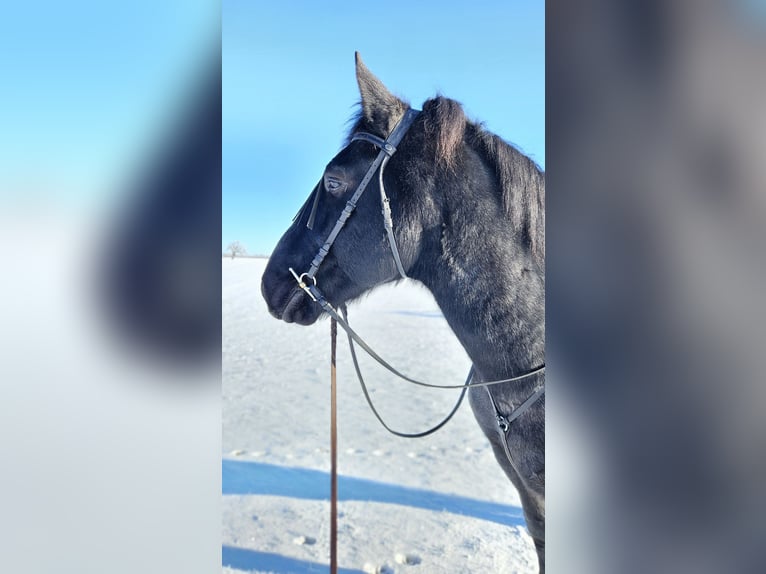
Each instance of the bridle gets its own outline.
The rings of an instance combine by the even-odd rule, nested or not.
[[[300,285],[304,277],[312,282],[316,287],[316,274],[347,220],[356,208],[357,203],[366,189],[379,167],[379,184],[385,229],[397,269],[402,278],[406,278],[393,231],[393,224],[389,202],[383,183],[383,175],[385,167],[396,151],[396,147],[400,142],[420,112],[409,108],[386,140],[369,133],[359,132],[353,135],[350,143],[356,141],[366,141],[381,149],[344,208],[330,233],[324,243],[319,249],[311,263],[309,271],[300,275],[297,279]],[[315,196],[307,224],[308,229],[313,229],[314,222],[316,215],[322,182],[320,182],[313,192]]]
[[[345,305],[340,306],[340,313],[334,309],[318,288],[316,278],[317,273],[346,222],[354,211],[360,198],[377,170],[381,205],[385,228],[391,252],[399,274],[403,278],[407,278],[394,235],[390,203],[383,184],[383,171],[405,135],[419,114],[418,110],[408,109],[386,139],[364,132],[355,133],[348,145],[356,141],[365,141],[379,148],[379,152],[344,208],[331,231],[313,259],[307,272],[299,274],[290,266],[289,270],[299,287],[346,331],[354,366],[365,397],[372,411],[384,427],[391,433],[401,437],[414,438],[425,436],[434,432],[446,424],[458,410],[468,387],[482,387],[519,381],[532,377],[545,370],[544,364],[522,374],[502,380],[473,382],[474,370],[472,365],[464,385],[438,385],[422,382],[404,375],[379,356],[349,325]],[[440,423],[424,432],[411,434],[395,431],[385,423],[373,405],[361,373],[354,346],[355,341],[367,354],[396,376],[413,384],[430,388],[461,389],[461,394],[451,412]],[[489,398],[494,408],[498,425],[505,435],[513,421],[529,409],[545,393],[545,384],[543,380],[529,396],[506,416],[501,414],[488,388]],[[314,199],[307,223],[308,229],[313,229],[322,185],[321,180],[312,192]],[[303,208],[296,217],[302,216]]]

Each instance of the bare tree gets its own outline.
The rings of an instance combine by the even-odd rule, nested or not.
[[[232,260],[238,255],[246,255],[247,252],[245,247],[238,241],[233,241],[226,248],[228,253],[230,253]]]

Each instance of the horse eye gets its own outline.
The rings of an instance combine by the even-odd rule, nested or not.
[[[328,176],[325,180],[325,187],[327,191],[335,195],[337,195],[341,193],[345,190],[346,184],[340,180]]]

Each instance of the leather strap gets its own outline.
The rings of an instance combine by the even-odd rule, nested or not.
[[[322,180],[320,180],[299,210],[292,219],[293,222],[299,220],[308,208],[309,204],[312,204],[311,212],[306,227],[313,230],[314,219],[318,202],[318,189],[322,182]]]
[[[486,387],[489,397],[491,403],[495,412],[496,420],[500,429],[504,434],[508,432],[510,424],[530,409],[533,405],[545,392],[545,388],[544,383],[534,389],[531,395],[518,406],[514,408],[508,416],[502,415],[488,387]]]
[[[383,170],[390,156],[385,158],[381,166],[379,173],[379,185],[381,200],[382,213],[384,221],[384,226],[389,243],[390,249],[396,265],[397,270],[402,278],[408,278],[404,270],[403,266],[394,234],[393,227],[393,223],[389,199],[386,195],[383,180]]]
[[[483,387],[519,381],[529,378],[545,370],[545,363],[520,375],[500,380],[476,382],[460,385],[437,385],[419,381],[403,374],[379,356],[351,327],[330,304],[315,284],[308,284],[301,280],[304,275],[300,276],[290,267],[291,272],[297,281],[300,288],[306,292],[313,301],[317,302],[328,315],[336,320],[347,333],[365,352],[382,366],[395,375],[413,384],[429,388],[450,389],[460,389],[468,387]]]
[[[320,188],[323,183],[321,179],[320,180],[312,193],[314,194],[314,198],[311,211],[307,223],[307,229],[313,229],[314,224],[319,202],[320,195]]]
[[[385,149],[386,140],[377,136],[370,134],[366,132],[359,132],[352,135],[351,141],[365,141],[374,145],[382,150],[386,150]],[[396,149],[392,145],[393,151],[387,155],[393,155]]]
[[[366,400],[372,412],[383,427],[390,433],[403,438],[420,438],[432,434],[447,424],[458,410],[461,405],[467,390],[473,377],[474,372],[473,365],[470,370],[468,376],[456,403],[449,414],[439,423],[427,430],[417,433],[406,433],[395,430],[388,426],[375,407],[372,400],[361,372],[351,335],[347,331],[350,351],[356,373]],[[343,305],[340,309],[347,324],[348,320],[347,309]]]
[[[308,272],[309,277],[314,278],[319,268],[346,222],[355,209],[358,200],[366,188],[374,173],[383,161],[386,156],[385,152],[381,151],[373,162],[351,198],[347,202],[336,223],[324,243],[315,256]]]
[[[337,574],[338,569],[337,562],[337,502],[338,498],[337,485],[337,393],[336,370],[336,351],[337,331],[336,322],[331,319],[331,434],[331,442],[330,446],[331,454],[331,501],[330,534],[330,568],[331,574]]]
[[[383,182],[383,172],[389,158],[396,152],[396,148],[420,112],[409,108],[394,128],[388,138],[384,140],[372,134],[361,132],[354,134],[351,141],[362,140],[377,146],[380,150],[378,154],[337,220],[335,225],[313,259],[307,276],[313,279],[330,250],[338,235],[353,212],[360,197],[366,189],[374,174],[379,169],[379,184],[385,229],[398,272],[404,279],[406,277],[393,232],[393,225],[388,199],[385,193]],[[317,192],[309,221],[312,227],[318,202],[319,194]]]

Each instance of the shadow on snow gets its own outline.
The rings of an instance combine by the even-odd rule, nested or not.
[[[508,526],[525,526],[525,521],[520,507],[488,502],[460,496],[338,475],[338,501],[365,501],[400,505],[434,511],[444,511],[494,522]],[[329,500],[330,473],[311,469],[286,467],[249,461],[222,460],[222,491],[224,495],[270,495],[312,500]]]
[[[403,310],[394,310],[387,313],[394,314],[406,316],[414,316],[426,318],[436,318],[443,319],[444,317],[441,311],[425,311]]]
[[[328,565],[287,557],[277,554],[256,551],[228,546],[222,546],[222,562],[223,566],[245,571],[263,571],[289,573],[305,572],[310,573],[330,572]],[[339,574],[365,574],[360,570],[338,567]]]

